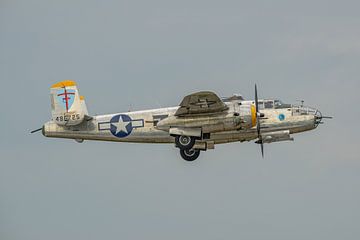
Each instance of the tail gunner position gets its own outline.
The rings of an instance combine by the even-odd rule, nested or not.
[[[291,134],[312,130],[322,123],[322,119],[332,117],[325,117],[317,110],[313,108],[282,103],[280,100],[258,100],[257,89],[255,84],[255,101],[246,101],[240,96],[235,95],[231,97],[221,99],[214,92],[202,91],[185,96],[179,106],[174,107],[119,113],[96,116],[89,116],[85,102],[84,97],[80,95],[75,82],[70,80],[66,80],[50,86],[51,99],[52,119],[41,128],[30,132],[32,133],[42,130],[43,135],[47,137],[73,139],[80,143],[86,140],[93,140],[140,143],[175,143],[183,159],[187,161],[192,161],[198,158],[201,152],[214,148],[216,144],[256,140],[255,143],[260,144],[263,156],[263,144],[284,141],[293,141]]]

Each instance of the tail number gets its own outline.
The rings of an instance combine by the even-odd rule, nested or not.
[[[81,118],[80,119],[80,114],[66,114],[68,115],[57,116],[55,120],[58,122],[64,122],[64,121],[66,122],[70,120],[80,120]]]

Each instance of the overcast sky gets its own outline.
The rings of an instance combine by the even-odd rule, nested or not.
[[[94,1],[0,0],[0,81],[1,85],[0,144],[0,240],[127,239],[181,240],[186,239],[238,239],[255,240],[262,239],[285,240],[324,239],[331,240],[360,238],[360,152],[359,148],[360,30],[360,1],[227,1],[197,0],[165,1]],[[305,103],[335,117],[314,131],[296,135],[293,143],[277,143],[265,146],[265,159],[261,158],[259,147],[253,143],[238,143],[216,146],[215,150],[202,153],[199,159],[192,163],[184,162],[173,145],[157,145],[93,142],[79,144],[72,140],[48,139],[39,134],[30,135],[29,131],[39,127],[50,118],[49,88],[52,83],[66,79],[76,80],[92,115],[177,105],[185,95],[198,90],[212,90],[223,96],[240,93],[247,99],[253,99],[254,84],[258,83],[260,97],[275,97],[291,103],[304,99]]]

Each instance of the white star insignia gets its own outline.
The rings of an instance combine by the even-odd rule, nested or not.
[[[131,123],[129,122],[124,122],[122,118],[123,117],[120,117],[118,122],[116,123],[111,123],[111,126],[112,124],[115,128],[116,126],[116,133],[115,133],[116,135],[121,132],[123,132],[127,134],[128,134],[128,131],[126,127]]]

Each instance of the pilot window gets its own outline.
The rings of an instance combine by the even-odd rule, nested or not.
[[[264,109],[264,103],[262,101],[258,101],[259,110],[260,109]]]
[[[276,108],[280,107],[282,103],[281,104],[280,100],[275,100],[275,103],[274,101],[275,108]]]
[[[266,101],[265,104],[265,109],[272,109],[273,107],[273,101]]]
[[[275,100],[274,105],[276,110],[277,109],[291,108],[291,104],[286,104],[284,103],[280,100]]]

